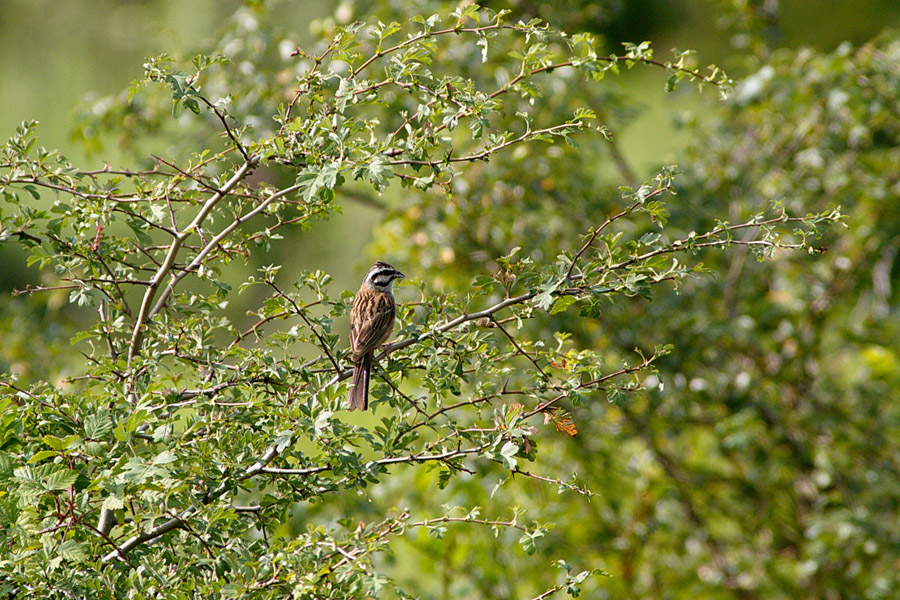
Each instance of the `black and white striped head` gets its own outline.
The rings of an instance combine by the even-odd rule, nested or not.
[[[397,279],[405,278],[403,274],[385,262],[377,261],[371,268],[365,277],[364,284],[377,291],[386,292],[391,292],[393,282]]]

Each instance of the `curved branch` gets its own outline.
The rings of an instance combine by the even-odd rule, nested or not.
[[[238,227],[263,211],[273,202],[301,188],[298,184],[283,189],[271,195],[252,210],[239,218],[234,220],[231,224],[210,240],[186,267],[171,279],[169,283],[163,291],[153,308],[149,313],[149,318],[155,316],[162,308],[176,285],[192,271],[199,267],[208,254],[226,237]]]
[[[190,224],[173,239],[166,256],[161,265],[150,281],[150,285],[144,295],[138,315],[135,321],[131,339],[129,343],[128,359],[130,363],[140,352],[140,346],[143,336],[144,324],[155,312],[151,313],[151,305],[164,278],[172,271],[178,252],[186,239],[199,227],[217,204],[242,180],[256,163],[258,158],[243,163],[221,189],[208,199]],[[172,283],[166,289],[167,293],[171,291]]]

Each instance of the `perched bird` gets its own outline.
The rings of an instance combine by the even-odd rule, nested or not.
[[[375,350],[387,340],[393,328],[396,310],[392,287],[394,280],[406,277],[387,263],[379,261],[374,264],[368,272],[354,300],[351,312],[350,333],[352,356],[354,367],[349,402],[351,410],[366,410],[368,405],[369,382],[373,358]]]

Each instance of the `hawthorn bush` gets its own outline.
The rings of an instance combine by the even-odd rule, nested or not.
[[[689,169],[667,166],[642,183],[624,163],[608,126],[628,104],[604,87],[604,77],[631,68],[662,72],[667,92],[692,85],[727,99],[732,84],[719,68],[696,68],[688,51],[661,60],[644,41],[611,54],[590,34],[569,35],[540,20],[466,4],[406,18],[386,4],[363,22],[323,22],[318,42],[299,48],[261,2],[242,7],[210,47],[188,59],[159,56],[146,62],[142,81],[83,116],[75,134],[98,152],[108,131],[135,156],[133,165],[81,167],[37,143],[37,123],[24,123],[4,146],[0,174],[3,241],[24,247],[48,278],[23,290],[31,299],[62,292],[79,311],[66,368],[42,376],[3,374],[0,518],[4,527],[0,589],[10,597],[527,597],[624,591],[656,597],[794,591],[782,581],[815,566],[794,532],[772,531],[762,516],[752,531],[772,554],[796,542],[780,567],[768,555],[756,566],[739,539],[762,500],[750,471],[791,447],[798,471],[762,478],[776,489],[786,480],[803,495],[822,483],[815,454],[789,426],[771,449],[765,431],[791,421],[766,406],[780,368],[768,367],[772,350],[753,348],[755,332],[783,331],[779,344],[793,338],[769,306],[747,308],[736,299],[743,280],[773,293],[761,280],[792,276],[823,267],[820,239],[840,217],[847,190],[812,199],[797,193],[785,162],[766,166],[753,158],[794,159],[799,149],[758,124],[786,107],[760,102],[740,86],[715,134],[698,124]],[[398,324],[375,369],[370,413],[346,412],[349,357],[345,321],[354,292],[332,286],[332,275],[308,265],[294,244],[331,214],[377,207],[375,252],[411,277],[398,290]],[[847,108],[846,133],[873,144],[881,133],[852,132],[871,96],[834,101]],[[756,130],[766,146],[736,157],[734,140]],[[792,86],[805,64],[776,63]],[[793,501],[772,491],[774,516],[781,518]],[[347,255],[346,268],[361,275],[367,266]],[[822,168],[810,153],[794,167]],[[607,157],[613,176],[596,167],[598,156]],[[711,397],[708,411],[695,403],[704,393]],[[42,360],[27,345],[22,360]],[[790,107],[807,106],[800,90]],[[822,137],[841,135],[822,124]]]

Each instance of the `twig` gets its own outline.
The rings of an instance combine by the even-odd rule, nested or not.
[[[228,123],[224,114],[206,98],[197,91],[193,86],[189,84],[190,89],[193,90],[197,97],[201,99],[207,106],[211,110],[212,110],[219,119],[225,129],[226,133],[232,141],[235,147],[240,153],[246,162],[250,162],[252,160],[242,145],[236,137]]]
[[[505,328],[498,323],[492,314],[489,318],[496,328],[497,328],[503,333],[516,349],[518,354],[524,356],[531,362],[541,375],[545,381],[550,381],[550,377],[540,366],[536,361],[528,352],[524,351],[511,334],[508,333]]]
[[[304,322],[319,342],[322,349],[334,367],[335,372],[340,372],[340,367],[337,361],[329,349],[327,342],[323,338],[303,312],[303,308],[299,307],[297,303],[291,298],[283,293],[272,281],[267,280],[268,285],[274,289],[277,296],[287,300],[292,306],[294,310],[294,314],[298,315]]]
[[[221,190],[208,199],[190,224],[173,239],[166,256],[155,275],[151,278],[149,288],[144,295],[138,315],[134,323],[134,327],[129,345],[128,359],[129,363],[139,354],[145,322],[152,316],[151,305],[163,280],[172,270],[179,250],[187,237],[197,230],[212,210],[247,174],[257,160],[244,162],[227,182],[223,185]],[[165,290],[170,291],[172,286],[171,282]]]
[[[293,185],[272,194],[251,211],[236,219],[208,242],[205,246],[183,270],[171,278],[170,282],[163,291],[153,308],[149,313],[149,318],[155,316],[162,308],[176,285],[190,272],[200,266],[208,254],[227,236],[238,227],[266,209],[270,204],[284,196],[300,189],[300,185]]]
[[[434,461],[446,461],[457,457],[480,452],[489,446],[490,442],[481,445],[469,448],[462,448],[448,451],[438,454],[413,454],[397,457],[390,457],[372,461],[368,464],[384,466],[382,465],[409,463],[418,463]],[[331,465],[323,465],[302,469],[281,468],[273,467],[263,467],[261,471],[268,474],[287,475],[309,475],[331,470]]]

